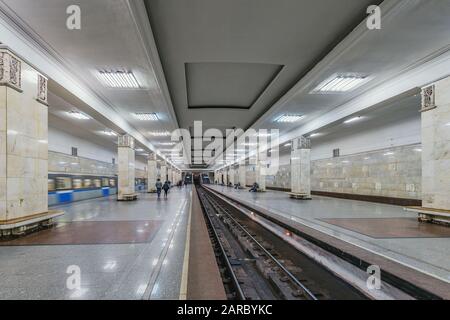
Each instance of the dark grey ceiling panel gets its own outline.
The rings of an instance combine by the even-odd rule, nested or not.
[[[189,108],[238,108],[249,109],[258,99],[282,69],[282,65],[253,63],[207,62],[203,63],[186,63],[185,66],[187,91],[188,105]]]

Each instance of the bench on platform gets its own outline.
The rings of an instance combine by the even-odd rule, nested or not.
[[[422,222],[436,222],[441,223],[450,224],[450,210],[446,210],[429,208],[419,207],[414,206],[412,207],[406,207],[404,208],[406,211],[419,213],[418,214],[418,220]]]
[[[118,199],[118,201],[133,201],[137,200],[138,196],[137,192],[132,194],[126,194],[122,195],[122,199]]]
[[[54,219],[63,215],[64,215],[64,211],[58,210],[48,210],[50,211],[41,214],[37,214],[30,217],[19,218],[6,221],[0,221],[0,238],[4,237],[13,236],[17,236],[26,234],[27,232],[41,228],[51,227],[55,223]]]
[[[310,200],[312,199],[311,195],[302,193],[295,193],[289,192],[288,195],[289,195],[291,199],[306,200]]]

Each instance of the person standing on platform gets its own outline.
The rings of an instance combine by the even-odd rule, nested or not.
[[[157,192],[158,199],[160,199],[161,192],[163,187],[163,185],[160,179],[157,179],[157,181],[155,185]]]

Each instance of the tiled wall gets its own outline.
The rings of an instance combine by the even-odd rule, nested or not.
[[[421,158],[420,145],[411,145],[347,156],[336,158],[317,160],[311,162],[311,190],[316,191],[322,191],[363,195],[380,196],[411,199],[421,199]],[[277,175],[265,177],[267,187],[290,189],[290,165],[281,165]],[[250,181],[252,172],[248,171],[247,177]]]

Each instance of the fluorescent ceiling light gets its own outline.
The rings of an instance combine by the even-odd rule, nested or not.
[[[422,152],[422,148],[415,148],[414,151],[418,152]]]
[[[134,115],[138,120],[143,121],[158,121],[159,119],[156,113],[134,113]]]
[[[394,155],[394,152],[388,152],[383,155],[385,156],[389,156]]]
[[[323,82],[312,91],[315,92],[348,92],[353,90],[360,86],[369,79],[365,76],[348,74],[346,75],[335,75]]]
[[[150,134],[150,135],[159,137],[166,136],[170,136],[171,134],[170,132],[166,131],[153,131],[148,133]]]
[[[276,119],[275,121],[281,123],[292,123],[297,122],[301,120],[306,116],[302,115],[290,114],[285,114]]]
[[[321,133],[313,133],[309,135],[309,139],[310,138],[316,137],[321,135]]]
[[[145,150],[141,148],[139,148],[134,151],[138,152],[144,152]]]
[[[131,89],[135,89],[140,88],[139,84],[136,79],[132,72],[124,71],[99,71],[99,77],[105,86],[112,88]]]
[[[91,118],[86,115],[80,112],[76,111],[71,111],[67,113],[70,115],[70,116],[79,120],[87,120]]]
[[[292,144],[290,143],[288,143],[283,146],[285,147],[291,147]]]
[[[160,142],[159,145],[166,146],[172,146],[176,144],[175,142]]]
[[[358,116],[359,117],[354,117],[349,119],[343,122],[346,124],[347,124],[358,121],[362,119],[362,117]]]
[[[110,130],[105,130],[102,132],[104,135],[111,136],[116,136],[118,135],[114,132]]]

